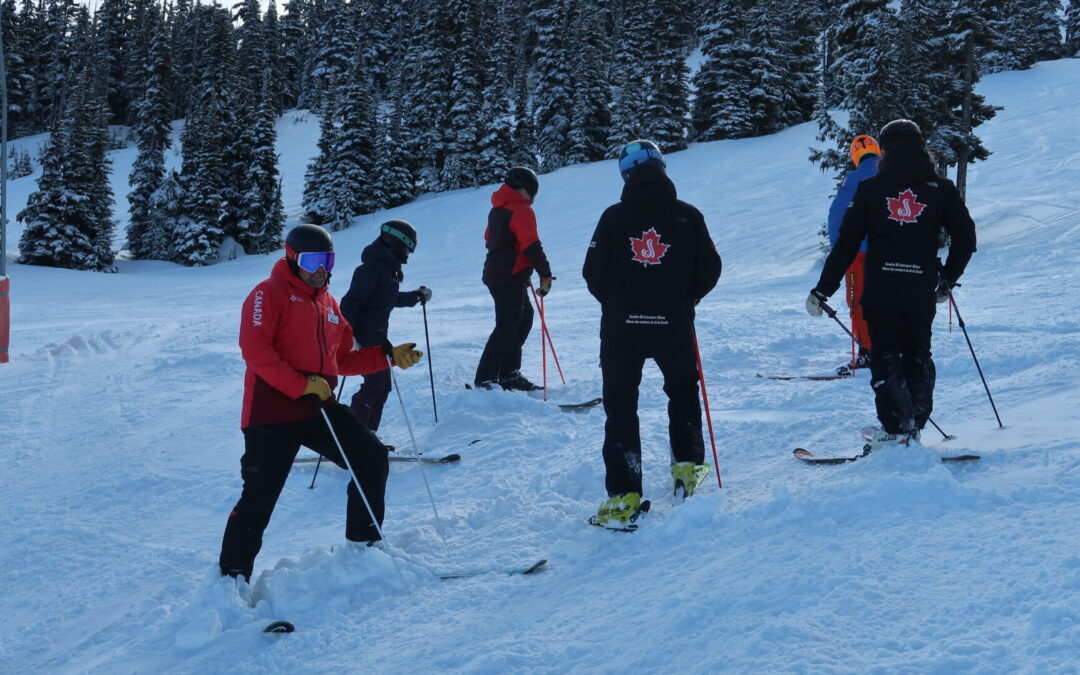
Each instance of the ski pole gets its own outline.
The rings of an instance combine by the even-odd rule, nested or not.
[[[427,351],[429,373],[434,419],[436,425],[438,422],[437,408],[432,366],[430,342],[426,309],[426,301],[421,300],[425,333],[425,344]]]
[[[423,453],[419,450],[407,412],[400,389],[397,382],[392,359],[390,369],[394,388],[398,397],[414,451],[419,460],[418,462],[423,480],[426,488],[436,521],[438,530],[444,544],[444,547],[449,548],[444,531],[445,529],[442,521],[438,513],[429,482],[427,478],[423,460]]]
[[[547,396],[548,392],[547,381],[546,356],[547,346],[547,333],[542,322],[541,340],[542,344],[542,373],[543,395],[543,400],[547,402]],[[541,316],[543,319],[543,315],[541,312]]]
[[[317,460],[316,466],[309,489],[314,489],[316,480],[323,458],[324,457],[320,454]],[[336,399],[340,401],[347,375],[342,377]]]
[[[710,409],[707,396],[706,384],[703,372],[702,362],[697,337],[695,331],[694,338],[694,342],[698,374],[700,383],[709,430],[712,451],[714,458],[714,463],[719,488],[723,488],[718,460],[713,426]]]
[[[836,321],[841,327],[861,348],[865,349],[868,353],[871,351],[855,338],[854,334],[836,316],[837,312],[830,307],[823,299],[820,303],[821,308],[828,316]],[[956,437],[945,433],[932,419],[928,417],[928,421],[942,434],[945,440],[950,440]]]
[[[368,512],[374,526],[381,539],[385,542],[385,537],[372,508],[344,449],[324,407],[320,404],[319,409],[330,433],[333,438],[346,466],[350,473],[353,483],[357,489]],[[395,557],[389,555],[391,559],[407,593],[411,596],[411,590]]]
[[[530,290],[533,292],[534,302],[537,306],[541,320],[542,329],[547,338],[547,343],[550,348],[559,373],[561,381],[565,386],[566,382],[554,346],[550,333],[546,325],[545,315],[542,302],[538,300],[535,290],[530,281]]]
[[[1000,428],[1004,428],[997,410],[986,380],[972,345],[966,326],[953,297],[951,289],[949,289],[949,295],[952,306],[956,313],[957,323],[963,332],[986,392],[996,418]]]

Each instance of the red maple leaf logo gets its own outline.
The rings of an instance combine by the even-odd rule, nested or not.
[[[899,194],[897,198],[886,198],[888,208],[890,212],[889,219],[902,223],[912,223],[917,222],[919,216],[927,205],[918,202],[916,195],[910,188]]]
[[[660,264],[662,258],[671,245],[661,243],[660,236],[653,227],[648,230],[643,232],[641,238],[630,238],[630,243],[632,248],[633,254],[632,260],[647,265],[656,265]]]

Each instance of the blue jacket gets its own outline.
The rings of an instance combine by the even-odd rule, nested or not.
[[[361,347],[380,346],[386,348],[389,344],[387,333],[390,313],[394,307],[413,307],[419,300],[419,296],[415,291],[399,293],[399,285],[402,277],[401,264],[388,247],[379,239],[365,248],[361,257],[362,262],[354,271],[350,288],[341,301],[340,306],[342,314],[352,327],[354,335]]]
[[[828,218],[828,232],[831,247],[835,247],[840,231],[840,226],[847,211],[852,202],[859,182],[876,175],[879,157],[875,156],[866,156],[855,170],[847,174],[830,207]],[[867,243],[864,238],[858,251],[865,253],[867,249]]]

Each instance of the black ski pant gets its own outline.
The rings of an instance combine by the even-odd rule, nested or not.
[[[931,351],[931,334],[936,308],[932,303],[928,308],[909,310],[866,309],[864,313],[870,331],[873,348],[871,352],[871,385],[874,391],[877,414],[884,430],[891,434],[901,434],[923,429],[932,412],[936,372]]]
[[[263,535],[300,446],[308,447],[344,469],[345,464],[321,414],[307,421],[252,426],[244,429],[245,452],[241,459],[243,491],[228,519],[223,538],[219,564],[223,575],[241,575],[250,580],[255,558],[261,548]],[[335,402],[326,404],[325,409],[380,525],[384,514],[385,487],[389,471],[386,448],[355,416],[347,406]],[[373,541],[380,538],[355,484],[350,480],[347,488],[346,539],[353,541]]]
[[[638,413],[638,398],[642,372],[646,359],[653,358],[664,378],[664,390],[668,397],[669,437],[673,462],[703,463],[705,450],[701,425],[701,406],[697,387],[698,375],[693,341],[691,335],[675,344],[669,343],[655,349],[643,348],[634,344],[621,344],[615,339],[603,340],[601,346],[601,365],[603,380],[603,403],[606,415],[603,455],[606,469],[606,488],[610,496],[631,492],[642,493],[641,446]]]
[[[512,285],[509,286],[488,286],[489,291],[493,298],[495,307],[495,327],[488,339],[481,357],[474,380],[475,384],[500,381],[521,370],[522,348],[532,329],[534,314],[528,295],[528,286]]]
[[[386,369],[364,376],[361,388],[351,398],[350,407],[362,423],[372,431],[377,431],[380,425],[382,412],[391,390],[392,378],[390,369]]]

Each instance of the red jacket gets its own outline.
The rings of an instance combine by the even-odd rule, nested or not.
[[[509,185],[503,184],[491,197],[492,209],[489,214],[485,238],[488,252],[484,267],[482,280],[487,286],[527,285],[534,267],[542,279],[552,277],[551,269],[538,236],[536,218],[529,201]]]
[[[307,386],[307,377],[312,374],[322,375],[333,389],[339,375],[371,374],[389,367],[387,356],[380,346],[355,350],[352,330],[326,286],[316,289],[310,287],[291,271],[286,259],[282,258],[274,266],[270,278],[258,284],[245,301],[242,309],[239,342],[243,357],[247,366],[241,427],[307,420],[317,416],[317,410],[309,400],[300,400]]]

